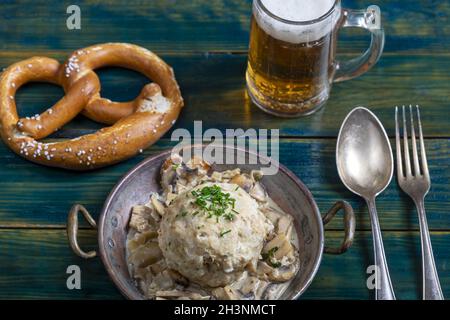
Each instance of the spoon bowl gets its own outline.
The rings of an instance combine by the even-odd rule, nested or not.
[[[374,197],[381,193],[389,184],[393,175],[393,156],[391,150],[391,146],[387,135],[382,125],[375,115],[367,109],[362,107],[358,107],[351,112],[345,119],[340,131],[337,146],[336,155],[338,171],[341,179],[348,189],[357,194],[365,198]]]

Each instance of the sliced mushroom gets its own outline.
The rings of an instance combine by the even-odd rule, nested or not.
[[[250,175],[253,180],[253,181],[257,182],[261,180],[263,176],[263,172],[260,170],[252,170],[250,173]]]
[[[175,186],[176,182],[177,174],[175,169],[173,168],[174,169],[169,169],[165,171],[161,174],[161,185],[163,189],[164,190],[168,190],[171,186],[172,188]]]
[[[155,296],[157,291],[159,291],[170,290],[174,288],[175,284],[173,280],[168,273],[166,269],[164,271],[160,273],[155,276],[154,277],[152,282],[148,288],[148,295],[153,296]]]
[[[246,271],[247,269],[250,273],[255,274],[256,274],[257,270],[257,266],[258,260],[254,259],[250,261],[246,266]]]
[[[159,247],[157,242],[147,242],[146,244],[139,247],[132,252],[129,258],[132,264],[136,267],[142,268],[150,265],[155,263],[163,258],[162,253]]]
[[[177,194],[184,193],[182,192],[187,191],[191,188],[187,186],[187,182],[183,179],[180,179],[177,183],[175,189]]]
[[[167,158],[164,162],[161,167],[161,170],[166,170],[172,167],[172,166],[176,166],[181,164],[183,160],[181,155],[174,153],[172,153],[170,157]]]
[[[131,211],[133,215],[143,216],[145,217],[149,216],[152,210],[153,209],[149,207],[144,205],[137,205],[132,207],[132,211]]]
[[[264,261],[258,261],[258,276],[263,279],[267,279],[273,282],[284,282],[288,281],[294,277],[296,273],[297,269],[296,264],[292,264],[288,266],[283,266],[276,268],[272,267]]]
[[[270,284],[270,283],[264,280],[260,279],[259,280],[259,284],[257,289],[255,293],[256,297],[257,300],[263,299],[263,295],[267,288]]]
[[[151,203],[155,209],[156,211],[159,215],[160,216],[164,215],[165,209],[164,204],[161,202],[156,194],[152,194],[151,199]],[[160,220],[160,217],[159,218]]]
[[[156,238],[158,234],[157,233],[156,231],[147,231],[140,233],[136,233],[133,238],[129,239],[127,242],[127,247],[129,251],[130,252],[131,252],[135,250],[139,247],[146,244],[149,241]]]
[[[273,272],[274,268],[270,266],[265,262],[260,260],[257,265],[257,272],[258,276],[263,276],[263,279],[267,279],[267,275]]]
[[[235,168],[237,169],[222,171],[224,172],[219,172],[221,175],[223,179],[230,179],[236,176],[241,174],[241,172],[240,168]]]
[[[142,232],[151,228],[150,224],[149,226],[149,221],[150,213],[147,211],[151,211],[151,209],[145,206],[134,206],[132,209],[131,216],[129,224],[129,227],[139,232]]]
[[[169,274],[176,283],[186,287],[187,286],[189,285],[189,280],[178,272],[178,271],[171,269],[169,269],[167,270]]]
[[[170,203],[177,197],[177,194],[172,192],[168,192],[166,195],[166,199],[165,203],[167,206],[171,204]]]
[[[259,284],[260,280],[256,277],[251,276],[247,276],[242,283],[240,288],[239,290],[245,295],[255,291]]]
[[[276,233],[285,235],[287,239],[290,239],[292,234],[293,224],[293,220],[292,216],[288,215],[284,215],[277,221]]]
[[[174,191],[177,193],[181,193],[180,186],[188,187],[186,186],[194,186],[206,176],[210,168],[209,164],[197,158],[193,158],[187,163],[182,163],[180,167],[177,170],[177,177]]]
[[[160,174],[161,176],[161,185],[165,191],[169,188],[169,187],[174,185],[176,181],[177,175],[178,177],[177,168],[181,165],[182,161],[182,160],[181,156],[177,154],[173,154],[172,156],[167,159],[166,160],[163,164],[161,168]]]
[[[273,239],[266,244],[263,249],[263,253],[267,254],[271,252],[273,253],[273,257],[277,260],[279,260],[285,256],[289,256],[293,255],[293,247],[291,243],[285,234],[281,233],[281,234],[276,235]]]
[[[260,202],[266,202],[268,198],[268,195],[262,184],[258,182],[255,182],[249,193],[253,198]]]
[[[284,215],[281,213],[269,206],[263,206],[261,209],[261,210],[268,219],[275,225],[277,224],[279,219]]]
[[[175,299],[198,300],[209,300],[211,296],[204,296],[198,293],[189,291],[173,290],[166,290],[164,291],[157,291],[156,293],[156,297],[163,298]]]
[[[251,192],[250,191],[253,187],[254,182],[253,181],[251,177],[247,174],[241,174],[234,176],[230,181],[230,183],[236,184],[241,187],[241,188],[247,192]]]
[[[164,259],[162,259],[157,262],[153,264],[148,267],[150,271],[153,275],[156,275],[163,272],[166,268],[167,270],[167,265]]]
[[[189,164],[182,163],[181,175],[179,176],[183,176],[185,178],[190,175],[192,176],[195,175],[199,175],[199,167],[197,167],[191,164],[187,165]]]
[[[212,290],[212,293],[217,299],[222,300],[239,300],[240,298],[240,296],[238,292],[232,288],[228,286],[224,286],[226,287],[219,287]]]
[[[140,281],[145,283],[144,284],[150,283],[152,279],[152,275],[149,271],[149,267],[144,267],[146,268],[135,268],[135,272],[133,275],[134,278],[138,280],[142,280]]]
[[[149,231],[147,230],[156,231],[159,227],[159,220],[157,221],[154,217],[153,209],[147,206],[143,205],[137,205],[132,208],[131,216],[129,226],[139,232]]]
[[[186,163],[187,170],[188,172],[192,172],[192,170],[196,170],[194,171],[199,174],[198,175],[202,176],[206,175],[211,168],[210,164],[205,161],[202,158],[194,156]]]
[[[261,295],[261,298],[264,300],[272,300],[276,297],[277,289],[277,285],[275,284],[268,284],[264,290]]]
[[[223,174],[222,172],[214,171],[211,175],[211,180],[217,182],[221,182],[223,179]]]
[[[255,300],[257,297],[257,291],[259,287],[261,280],[256,277],[252,276],[248,276],[244,278],[244,280],[240,283],[240,287],[238,290],[241,295],[241,298],[247,300]]]

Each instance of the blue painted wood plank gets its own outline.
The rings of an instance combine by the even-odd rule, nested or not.
[[[47,226],[61,226],[65,224],[67,212],[74,203],[83,203],[97,217],[108,194],[120,177],[144,158],[162,151],[174,144],[167,140],[162,140],[137,157],[118,165],[87,173],[72,172],[35,165],[17,156],[0,144],[0,175],[1,179],[0,198],[0,226],[16,227]],[[362,200],[345,189],[338,176],[335,164],[335,140],[309,139],[298,139],[292,140],[282,139],[280,146],[280,161],[300,177],[311,190],[320,208],[324,212],[336,201],[341,199],[350,201],[354,207],[358,218],[357,228],[363,230],[371,230],[366,206]],[[431,192],[426,199],[426,204],[430,227],[435,230],[450,230],[450,221],[447,209],[450,205],[450,199],[448,186],[450,182],[450,160],[448,156],[450,148],[450,139],[427,140],[427,149],[432,182]],[[399,230],[418,229],[416,213],[412,201],[398,188],[395,179],[390,186],[377,200],[383,230]],[[327,227],[333,229],[342,229],[342,223],[338,219]]]
[[[406,56],[384,56],[376,67],[361,78],[335,85],[328,103],[323,109],[313,116],[296,119],[281,119],[266,114],[250,103],[245,91],[245,82],[244,77],[247,59],[245,55],[188,55],[163,55],[164,59],[173,66],[185,100],[185,106],[176,127],[186,128],[192,131],[194,120],[202,120],[204,129],[215,128],[223,130],[227,128],[278,128],[283,137],[330,137],[337,136],[340,124],[351,109],[359,105],[368,106],[376,113],[385,126],[389,135],[394,136],[394,106],[405,104],[420,104],[422,108],[422,118],[425,136],[436,137],[450,137],[450,123],[448,119],[450,96],[450,82],[448,78],[450,71],[450,56],[433,57],[426,55]],[[135,98],[148,80],[138,73],[117,68],[101,69],[99,73],[102,83],[102,95],[116,101],[125,101]],[[62,90],[56,86],[40,84],[30,84],[19,90],[17,97],[19,113],[23,116],[39,113],[54,104],[63,94]],[[57,133],[57,137],[72,137],[99,129],[101,125],[80,117],[70,123]],[[29,53],[13,56],[0,53],[0,67],[29,56]],[[54,57],[62,61],[65,57],[59,54]]]
[[[0,299],[123,299],[120,294],[109,279],[99,258],[84,260],[71,253],[64,230],[34,230],[30,229],[18,230],[0,229],[0,249],[2,253],[0,257]],[[319,271],[311,286],[301,299],[373,299],[373,293],[366,288],[366,269],[372,262],[371,233],[363,231],[357,233],[354,245],[348,252],[341,256],[324,255]],[[383,232],[384,242],[394,288],[399,299],[421,299],[420,242],[418,232]],[[450,257],[448,246],[450,239],[450,232],[433,232],[431,238],[433,243],[437,267],[445,297],[450,297],[450,272],[448,264]],[[81,269],[81,290],[68,290],[66,286],[66,270],[69,265],[78,265]],[[80,242],[85,249],[96,249],[96,231],[80,231]],[[326,232],[327,245],[338,245],[342,236],[341,232]]]
[[[81,30],[68,30],[66,26],[66,8],[70,3],[54,0],[49,1],[37,0],[2,0],[0,14],[3,22],[0,27],[0,50],[33,51],[72,50],[98,42],[112,41],[131,42],[153,48],[158,51],[170,52],[191,51],[247,51],[251,11],[251,0],[216,0],[212,1],[200,0],[178,2],[170,0],[130,1],[109,0],[105,1],[77,1],[81,11]],[[450,45],[449,39],[450,33],[447,21],[450,13],[450,7],[446,1],[437,1],[423,0],[411,2],[400,0],[380,0],[375,3],[381,7],[386,31],[386,52],[412,53],[447,52]],[[363,32],[352,31],[342,32],[341,51],[346,52],[359,52],[367,46],[368,35]],[[364,9],[371,3],[364,0],[343,0],[343,6],[355,9]]]

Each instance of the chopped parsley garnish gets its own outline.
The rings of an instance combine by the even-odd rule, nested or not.
[[[225,230],[227,231],[223,231],[220,233],[220,237],[222,237],[227,234],[231,232],[231,230]]]
[[[281,267],[281,262],[279,262],[269,261],[269,263],[268,261],[269,265],[273,267],[273,268],[277,268]]]
[[[175,216],[177,217],[175,218],[184,217],[189,213],[187,211],[183,211],[179,213]]]
[[[276,261],[272,260],[274,259],[274,255],[278,250],[280,248],[276,247],[272,247],[268,252],[264,253],[261,254],[264,261],[265,261],[271,266],[275,268],[277,268],[281,266],[281,262]]]
[[[208,219],[215,217],[217,222],[219,222],[219,218],[223,217],[227,220],[232,221],[235,215],[232,211],[234,210],[236,200],[228,193],[223,192],[221,188],[217,185],[210,186],[206,186],[199,190],[192,191],[192,194],[195,198],[194,204],[200,208],[203,213],[205,213]]]

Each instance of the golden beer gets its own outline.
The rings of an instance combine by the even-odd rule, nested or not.
[[[336,16],[331,16],[328,21],[315,24],[298,23],[292,22],[293,26],[284,27],[285,21],[271,21],[274,17],[259,11],[266,1],[257,1],[254,4],[251,28],[247,75],[247,85],[249,94],[255,104],[267,112],[281,116],[292,116],[305,115],[313,112],[325,102],[328,98],[336,67],[335,63],[337,32],[337,21]],[[327,9],[332,9],[333,1],[328,0],[331,6]]]
[[[381,20],[381,12],[379,6],[371,5],[365,10],[341,9],[341,0],[254,0],[246,78],[248,93],[253,102],[264,111],[278,116],[293,117],[310,114],[318,110],[328,99],[333,82],[339,82],[355,78],[366,72],[377,63],[383,51],[385,38]],[[370,48],[361,56],[344,62],[336,62],[337,33],[340,27],[358,27],[371,32]]]

